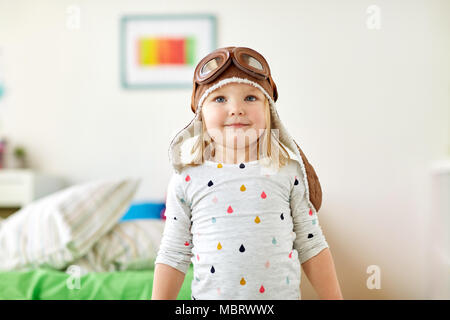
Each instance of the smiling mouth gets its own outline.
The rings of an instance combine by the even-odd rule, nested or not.
[[[226,127],[228,127],[239,128],[248,126],[248,124],[232,124],[230,125],[226,125]]]

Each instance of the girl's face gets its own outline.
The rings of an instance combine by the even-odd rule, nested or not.
[[[202,111],[206,129],[209,135],[214,141],[218,145],[229,148],[240,149],[254,143],[262,134],[266,128],[265,109],[266,96],[257,88],[251,85],[242,83],[229,83],[212,92],[207,98],[203,104]],[[243,125],[233,125],[239,123]]]

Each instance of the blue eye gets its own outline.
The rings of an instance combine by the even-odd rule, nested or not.
[[[215,97],[213,101],[218,103],[225,102],[225,98],[222,96],[217,96],[219,97]],[[257,100],[257,98],[255,96],[251,95],[247,96],[246,99],[247,101],[251,101],[252,102]],[[251,100],[247,100],[247,98],[254,98]],[[222,99],[220,100],[217,99]]]

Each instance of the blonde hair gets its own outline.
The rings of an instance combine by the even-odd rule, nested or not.
[[[265,100],[265,115],[266,129],[263,135],[257,139],[257,160],[261,160],[262,158],[266,158],[270,160],[268,164],[269,166],[274,163],[278,163],[278,169],[287,164],[290,158],[289,154],[281,143],[272,137],[271,115],[269,102],[267,98]],[[209,150],[211,153],[207,156],[211,157],[215,155],[215,149],[213,146],[213,141],[207,132],[202,110],[201,111],[202,130],[197,140],[192,147],[191,151],[191,155],[193,155],[193,159],[185,165],[192,166],[197,166],[203,164],[205,160],[205,150]],[[265,153],[260,155],[261,152],[260,147],[260,139],[262,136],[265,142],[266,140],[266,147],[261,149],[266,151]],[[279,148],[277,152],[273,152],[272,147]],[[278,160],[275,158],[278,154]],[[273,143],[273,139],[277,143]],[[261,163],[265,165],[267,164]]]

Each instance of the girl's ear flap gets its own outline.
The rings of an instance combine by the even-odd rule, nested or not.
[[[319,179],[313,167],[309,162],[301,149],[298,145],[294,139],[294,143],[295,143],[300,153],[305,166],[306,176],[307,174],[307,179],[309,187],[309,194],[311,202],[314,206],[317,213],[321,207],[322,201],[322,191]]]
[[[197,84],[194,79],[193,84],[193,89],[191,99],[191,111],[192,109],[193,113],[196,113],[196,106],[194,105],[195,101],[195,96],[198,84],[197,86]]]
[[[273,77],[269,77],[269,80],[271,85],[273,89],[273,98],[276,103],[278,97],[278,93],[276,85],[272,78]]]

